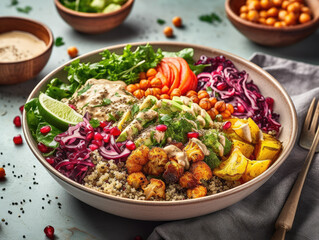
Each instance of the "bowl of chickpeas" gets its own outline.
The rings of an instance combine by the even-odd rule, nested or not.
[[[271,46],[286,46],[298,42],[312,34],[319,26],[319,0],[226,0],[225,4],[225,8],[227,16],[233,25],[245,36],[252,41],[262,45]]]

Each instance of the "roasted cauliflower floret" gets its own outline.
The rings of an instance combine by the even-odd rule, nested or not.
[[[134,172],[141,172],[144,164],[145,165],[148,161],[148,158],[149,148],[144,145],[143,145],[139,147],[131,153],[126,162],[126,167],[129,174],[133,173]]]
[[[151,180],[150,178],[150,182],[147,186],[143,188],[145,196],[146,196],[146,200],[148,200],[152,197],[166,198],[165,197],[165,183],[161,180],[152,178]]]
[[[187,171],[188,172],[185,172],[179,180],[179,183],[181,187],[186,188],[193,188],[197,186],[198,185],[197,181],[191,172]]]
[[[165,166],[165,172],[163,173],[163,177],[167,184],[168,183],[174,183],[178,182],[179,178],[183,175],[184,171],[184,166],[181,165],[175,161],[169,161]]]
[[[191,139],[185,147],[184,150],[185,151],[189,161],[196,162],[204,160],[204,156],[205,157],[204,153],[200,147],[196,142]]]
[[[192,164],[189,171],[192,173],[198,184],[201,184],[203,180],[204,181],[207,181],[211,179],[212,177],[212,171],[210,167],[203,161],[199,161],[199,162],[192,163]]]
[[[166,163],[168,162],[168,157],[166,153],[163,149],[158,147],[155,147],[151,149],[148,154],[148,158],[149,160],[145,166],[144,165],[143,171],[149,175],[159,176],[160,175],[164,172]]]
[[[169,160],[173,160],[177,161],[178,164],[182,165],[185,169],[189,169],[189,161],[185,152],[180,149],[180,148],[173,144],[166,146],[164,149],[165,152],[167,153]]]
[[[194,198],[199,198],[207,195],[207,191],[206,187],[205,187],[201,185],[198,186],[192,189],[187,189],[187,196],[189,199]]]
[[[127,178],[127,182],[128,184],[136,189],[145,187],[149,182],[148,181],[144,174],[141,172],[133,172],[135,173],[131,173]]]

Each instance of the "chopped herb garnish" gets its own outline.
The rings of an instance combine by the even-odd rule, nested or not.
[[[136,104],[135,103],[132,107],[131,111],[132,111],[131,115],[134,116],[139,110],[139,106]]]
[[[165,122],[169,122],[173,120],[172,119],[167,113],[165,116],[164,114],[161,118],[161,121]]]
[[[161,25],[165,24],[167,22],[165,20],[161,19],[157,19],[157,23]]]
[[[80,108],[81,110],[88,106],[89,104],[89,102],[87,103]]]
[[[28,14],[32,9],[32,7],[31,6],[27,6],[23,8],[19,7],[17,7],[17,11]]]
[[[59,47],[60,46],[64,45],[65,44],[62,37],[57,37],[55,40],[55,46]]]
[[[114,121],[114,122],[118,120],[110,113],[108,113],[108,116],[109,120]]]
[[[207,87],[206,90],[207,93],[211,96],[211,95],[213,91],[211,87]]]
[[[106,106],[112,103],[113,102],[109,99],[104,98],[102,101],[102,103],[97,105],[91,106],[94,107],[99,107]]]
[[[80,90],[78,92],[77,96],[79,96],[86,92],[88,90],[92,87],[92,84],[88,84],[86,85]]]
[[[199,16],[199,20],[202,21],[210,23],[218,22],[222,22],[222,19],[215,13],[210,13],[212,14],[204,15]]]
[[[120,97],[120,95],[117,91],[115,94],[115,96]]]
[[[100,123],[99,120],[95,119],[92,119],[89,121],[91,126],[94,128],[95,128],[99,127]]]
[[[117,111],[116,114],[116,116],[120,118],[120,116],[121,118],[124,113],[123,111],[122,111]]]
[[[136,118],[137,121],[141,122],[144,121],[140,118]]]

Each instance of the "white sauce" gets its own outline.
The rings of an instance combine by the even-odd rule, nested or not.
[[[187,156],[185,152],[181,150],[177,147],[173,145],[169,145],[164,148],[164,152],[165,151],[169,158],[175,158],[179,164],[185,168],[185,169],[189,169],[190,164],[189,163]]]
[[[204,155],[208,156],[210,153],[205,144],[202,143],[199,139],[195,138],[191,138],[190,141],[191,141],[198,145],[198,146],[202,151],[204,154]]]
[[[30,59],[36,56],[41,54],[46,48],[46,43],[35,36],[29,33],[20,31],[12,31],[0,34],[0,62],[12,62],[25,60]]]

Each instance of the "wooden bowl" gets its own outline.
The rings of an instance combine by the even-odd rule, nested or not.
[[[239,17],[239,10],[241,6],[245,4],[246,0],[226,0],[225,4],[225,8],[227,16],[233,25],[244,35],[252,41],[262,45],[271,46],[284,46],[292,44],[297,42],[307,37],[313,33],[318,28],[319,24],[319,0],[306,0],[307,5],[311,9],[312,13],[312,20],[306,23],[292,26],[279,28],[273,27],[251,22],[243,19]]]
[[[14,84],[26,81],[31,79],[35,77],[44,67],[48,61],[51,54],[53,43],[53,37],[52,33],[48,27],[39,22],[30,19],[18,17],[0,17],[0,33],[3,33],[13,31],[21,31],[29,33],[44,41],[46,45],[45,50],[41,54],[34,57],[30,59],[20,61],[10,62],[0,62],[0,84]]]
[[[54,1],[58,12],[65,22],[66,22],[77,31],[90,34],[97,34],[101,33],[106,32],[120,25],[126,18],[129,14],[133,6],[134,0],[128,0],[119,10],[108,13],[87,13],[75,11],[66,7],[61,4],[59,0]]]
[[[64,188],[75,197],[84,202],[103,211],[128,218],[143,220],[175,220],[199,216],[220,210],[241,200],[253,192],[269,179],[287,158],[293,147],[296,140],[298,129],[296,112],[292,100],[278,81],[274,79],[271,75],[256,65],[242,58],[227,52],[212,48],[191,44],[171,42],[150,42],[156,51],[159,48],[165,51],[177,52],[185,48],[194,48],[194,59],[198,59],[203,55],[214,57],[222,55],[233,62],[239,71],[246,70],[249,74],[249,80],[253,79],[255,84],[259,85],[262,95],[271,97],[275,100],[274,111],[280,113],[280,122],[283,126],[280,134],[279,139],[283,144],[283,149],[277,160],[263,173],[250,181],[228,190],[215,194],[195,199],[191,199],[171,201],[151,201],[130,199],[103,193],[80,184],[68,178],[59,172],[47,162],[38,148],[36,142],[33,138],[26,120],[26,112],[23,113],[23,130],[26,141],[35,156],[55,180]],[[75,60],[71,60],[56,69],[46,76],[33,90],[30,94],[27,101],[39,96],[39,94],[45,90],[48,83],[54,78],[67,79],[67,73],[64,69]],[[101,52],[105,49],[100,49],[81,56],[77,58],[84,62],[96,62],[101,60]],[[126,44],[106,48],[119,55],[122,52]],[[145,42],[140,43],[130,43],[133,51],[137,46],[148,44]]]

